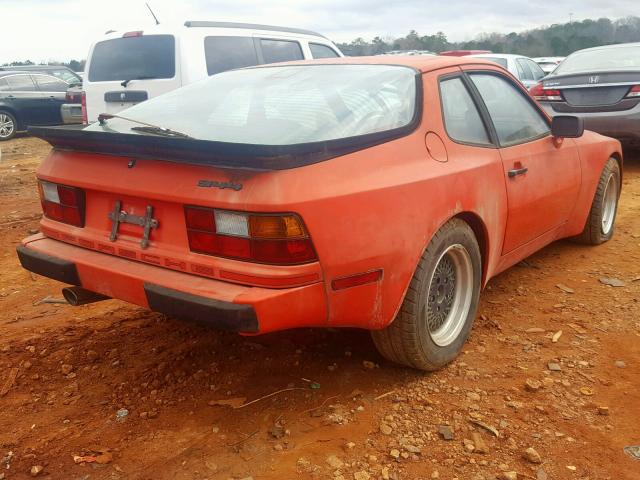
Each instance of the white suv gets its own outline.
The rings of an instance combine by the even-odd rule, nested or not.
[[[119,32],[110,32],[91,46],[85,69],[84,87],[85,121],[94,122],[100,113],[115,113],[143,101],[226,70],[263,64],[306,59],[338,57],[343,56],[339,49],[329,40],[320,34],[302,29],[239,23],[199,21],[187,21],[179,28],[157,25],[143,31]]]

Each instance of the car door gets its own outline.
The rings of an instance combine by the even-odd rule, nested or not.
[[[567,221],[576,202],[581,182],[580,160],[575,142],[570,139],[556,139],[551,136],[549,121],[525,91],[505,75],[496,71],[469,71],[468,75],[485,107],[497,140],[504,170],[508,202],[508,211],[503,250],[504,255],[528,243],[562,225]]]
[[[61,106],[65,103],[66,93],[69,87],[69,84],[51,75],[39,74],[33,74],[32,76],[39,90],[42,100],[42,115],[40,124],[45,125],[54,125],[62,123],[61,112]]]
[[[23,74],[14,74],[3,77],[6,81],[8,86],[8,90],[4,92],[4,100],[11,109],[15,112],[21,127],[31,125],[36,125],[40,121],[42,113],[41,108],[41,98],[36,86],[33,81],[30,74],[25,73]]]

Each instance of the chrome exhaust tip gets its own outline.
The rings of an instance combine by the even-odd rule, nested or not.
[[[62,289],[63,296],[68,303],[73,306],[78,306],[96,302],[109,299],[110,297],[87,290],[81,287],[74,286],[76,287],[67,287]]]

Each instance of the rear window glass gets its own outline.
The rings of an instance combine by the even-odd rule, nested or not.
[[[507,59],[498,57],[478,57],[498,64],[501,66],[506,69],[508,68],[508,64]]]
[[[244,144],[273,145],[289,145],[332,140],[391,130],[409,125],[413,120],[416,108],[416,72],[408,67],[380,65],[302,65],[300,66],[262,67],[224,72],[139,104],[122,112],[123,116],[181,132],[197,139]],[[105,130],[126,133],[137,133],[130,129],[137,124],[121,119],[109,119]],[[103,127],[95,123],[87,129],[101,131]]]
[[[70,86],[65,82],[52,76],[46,75],[32,75],[38,85],[39,89],[44,92],[66,92]]]
[[[587,72],[613,70],[640,69],[640,46],[635,45],[633,46],[621,46],[576,52],[567,57],[556,69],[553,73],[555,75],[560,75],[581,72]]]
[[[5,77],[11,91],[36,91],[36,87],[32,80],[30,75],[25,74],[23,75],[13,75]]]
[[[90,82],[111,81],[120,81],[136,79],[158,79],[173,78],[175,74],[175,41],[172,35],[145,35],[113,39],[100,42],[95,45],[90,62],[88,77]]]
[[[274,63],[288,61],[299,60],[303,60],[303,54],[299,43],[295,41],[276,40],[266,39],[261,39],[260,41],[264,63]]]
[[[211,75],[225,71],[240,68],[257,65],[259,63],[254,44],[253,38],[249,37],[225,36],[210,36],[204,38],[205,54],[208,75]]]
[[[324,58],[334,58],[339,56],[331,47],[321,44],[313,43],[309,43],[310,48],[313,59]]]

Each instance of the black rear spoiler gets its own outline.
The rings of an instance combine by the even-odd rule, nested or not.
[[[192,139],[83,130],[84,125],[53,127],[29,127],[29,133],[50,143],[55,149],[84,152],[212,166],[258,170],[280,170],[301,167],[351,153],[407,135],[417,127],[414,123],[407,126],[388,131],[335,140],[281,146],[231,143]]]

